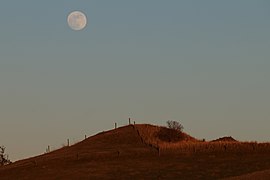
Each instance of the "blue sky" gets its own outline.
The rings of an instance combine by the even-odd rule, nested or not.
[[[0,7],[0,19],[1,23],[0,34],[0,143],[6,146],[12,160],[23,158],[43,153],[48,145],[58,149],[69,137],[72,143],[81,140],[85,134],[91,135],[101,131],[113,128],[115,121],[120,125],[125,125],[130,117],[138,123],[148,123],[162,125],[168,120],[177,120],[183,124],[186,132],[198,138],[209,140],[228,135],[243,141],[269,141],[270,69],[270,3],[266,0],[250,1],[246,0],[210,1],[146,0],[129,1],[125,0],[65,1],[3,0]],[[69,13],[75,10],[83,11],[88,16],[88,26],[82,31],[73,31],[68,27],[66,19]]]

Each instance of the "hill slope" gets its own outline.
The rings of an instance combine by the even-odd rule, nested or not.
[[[226,137],[224,137],[211,141],[214,142],[237,142],[237,140],[236,140],[230,136]]]
[[[69,147],[65,147],[55,151],[46,154],[16,162],[0,169],[0,175],[1,179],[19,179],[49,179],[53,177],[58,178],[70,178],[74,177],[87,178],[89,175],[98,174],[96,167],[100,170],[101,175],[108,170],[106,166],[102,167],[99,163],[110,162],[128,157],[133,158],[143,155],[153,155],[157,153],[155,149],[143,144],[138,134],[134,129],[134,125],[118,128],[119,129],[100,133],[74,145]]]
[[[0,167],[0,179],[92,179],[125,179],[129,178],[136,179],[211,179],[230,177],[270,168],[270,148],[269,144],[259,144],[254,147],[260,151],[253,150],[251,144],[231,143],[226,144],[227,150],[224,150],[222,142],[215,143],[201,142],[186,134],[182,134],[182,140],[176,143],[165,142],[165,146],[155,134],[162,128],[157,126],[147,125],[130,125],[109,131],[100,133],[74,145],[69,147],[65,147],[55,151],[35,157],[19,161],[4,167]],[[210,151],[193,151],[193,147],[200,148],[210,149]],[[215,145],[221,146],[223,150],[219,151],[212,150],[211,147],[215,147]],[[246,152],[240,149],[251,146],[250,150]],[[165,154],[164,151],[172,146],[173,148]],[[227,151],[228,149],[236,147],[235,151]],[[187,149],[182,153],[182,147]],[[237,150],[238,144],[240,148]],[[162,151],[160,154],[160,146]]]

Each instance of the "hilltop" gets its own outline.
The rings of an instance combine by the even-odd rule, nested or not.
[[[211,141],[214,142],[237,142],[237,140],[236,140],[232,137],[231,136],[227,136],[227,137],[218,138],[218,139]]]
[[[270,169],[270,145],[267,143],[245,143],[234,141],[234,143],[228,142],[207,142],[201,141],[183,132],[179,132],[179,137],[177,140],[168,138],[166,134],[165,138],[163,132],[170,133],[168,129],[164,127],[142,124],[137,125],[130,125],[97,134],[71,146],[62,148],[45,154],[16,162],[0,168],[0,178],[3,179],[124,179],[128,178],[143,179],[172,179],[179,178],[183,179],[214,178],[214,179],[235,176],[261,170]]]

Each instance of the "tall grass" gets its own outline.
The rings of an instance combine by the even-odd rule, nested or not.
[[[157,133],[159,132],[162,127],[150,125],[141,125],[139,124],[134,126],[139,135],[144,143],[152,147],[156,148],[160,151],[164,152],[191,153],[223,153],[228,152],[237,153],[241,152],[241,153],[264,152],[270,152],[270,143],[245,142],[231,141],[225,141],[207,142],[201,141],[194,138],[184,133],[183,134],[183,140],[176,142],[166,142],[161,140],[157,137]]]

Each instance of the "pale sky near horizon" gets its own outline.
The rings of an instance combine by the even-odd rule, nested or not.
[[[241,141],[270,141],[270,35],[270,1],[266,0],[217,0],[187,0],[183,1],[173,0],[120,0],[58,1],[48,0],[44,1],[26,0],[22,1],[2,0],[0,7],[0,98],[0,145],[6,146],[10,159],[15,160],[44,153],[47,146],[59,149],[68,137],[72,143],[82,140],[85,134],[90,135],[113,128],[116,121],[119,125],[126,125],[129,117],[139,123],[147,123],[164,125],[168,119],[182,122],[186,132],[197,138],[210,140],[229,135]],[[83,31],[73,31],[68,27],[66,17],[74,10],[84,11],[88,18],[88,25]]]

